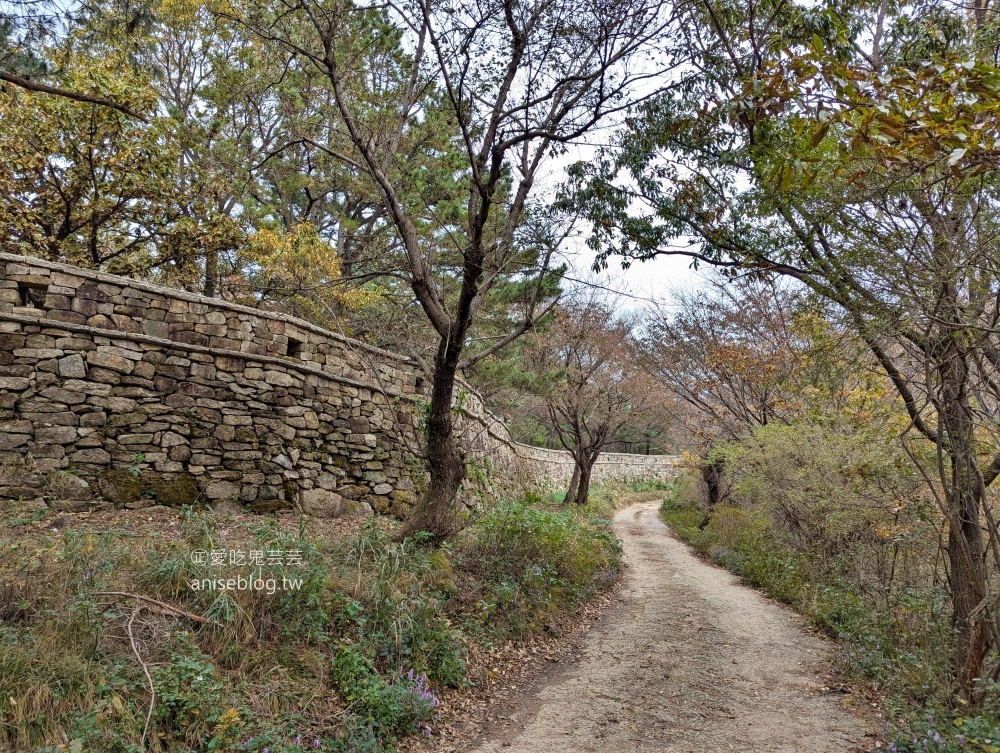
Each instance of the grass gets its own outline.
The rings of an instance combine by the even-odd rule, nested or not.
[[[393,522],[296,521],[290,516],[216,516],[209,511],[115,513],[41,518],[11,502],[0,548],[0,750],[72,750],[117,753],[252,750],[287,753],[299,750],[390,752],[406,735],[431,733],[438,721],[440,690],[467,686],[469,651],[541,633],[613,583],[621,568],[618,545],[605,521],[583,511],[517,502],[492,508],[449,545],[432,549],[415,540],[396,542]],[[137,594],[205,619],[202,623],[138,598],[104,595],[113,592]],[[241,582],[260,588],[192,588],[193,584]],[[156,689],[156,702],[150,705],[150,683]]]

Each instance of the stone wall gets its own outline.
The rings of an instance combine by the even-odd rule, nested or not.
[[[328,515],[376,510],[399,514],[412,504],[426,476],[419,459],[420,422],[427,394],[417,371],[406,358],[338,335],[298,319],[118,277],[39,260],[0,254],[0,463],[12,469],[30,456],[35,468],[85,501],[93,495],[124,507],[229,500],[261,512],[300,505],[305,511]],[[459,400],[462,442],[484,474],[471,474],[466,497],[482,489],[482,478],[498,479],[507,487],[563,483],[572,471],[568,454],[517,444],[502,420],[489,411],[475,392],[464,388]],[[602,457],[596,470],[597,480],[673,475],[669,458],[613,454]],[[18,496],[17,483],[8,481],[0,496]]]

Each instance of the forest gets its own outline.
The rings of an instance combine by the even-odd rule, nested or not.
[[[52,471],[39,494],[12,494],[0,527],[0,750],[394,751],[436,740],[471,688],[491,688],[493,662],[561,632],[625,581],[617,510],[656,498],[660,519],[704,558],[798,612],[831,642],[834,689],[876,711],[878,747],[898,751],[1000,751],[1000,558],[996,481],[1000,473],[1000,19],[989,0],[749,0],[389,0],[7,0],[0,4],[0,253],[91,269],[310,322],[340,336],[408,357],[426,394],[414,462],[426,480],[405,517],[314,525],[275,516],[221,517],[198,505],[134,519],[102,510],[91,526],[27,498],[58,497],[66,481]],[[568,452],[573,470],[568,483],[468,505],[468,487],[491,472],[471,460],[457,427],[467,388],[476,390],[522,444]],[[306,552],[302,589],[285,595],[192,593],[188,581],[236,573],[190,562],[183,553],[233,546]],[[607,452],[678,456],[675,481],[597,484],[594,465]],[[28,471],[25,450],[0,444],[0,480]],[[36,305],[18,288],[0,288],[0,334],[7,315]],[[0,431],[10,433],[23,408],[0,379]],[[14,345],[0,355],[0,376],[22,379]],[[660,289],[652,300],[629,282],[646,273]]]

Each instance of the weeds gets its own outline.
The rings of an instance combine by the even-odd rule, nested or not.
[[[520,504],[500,505],[486,514],[463,546],[462,565],[486,586],[477,605],[485,622],[499,635],[524,635],[538,629],[552,613],[572,608],[613,583],[620,571],[620,547],[606,521],[583,518],[571,511],[556,512]]]
[[[32,526],[15,541],[0,541],[0,750],[98,750],[113,753],[225,751],[387,753],[402,736],[432,732],[438,715],[438,689],[466,684],[466,652],[471,643],[485,636],[526,634],[610,584],[619,569],[617,545],[606,525],[569,513],[512,505],[493,510],[449,547],[429,548],[417,540],[395,541],[387,525],[376,520],[353,532],[319,533],[259,516],[221,525],[210,510],[185,509],[178,518],[160,518],[150,525],[102,531],[72,526],[59,532]],[[296,585],[273,590],[192,588],[193,582],[236,580],[243,577]],[[97,595],[107,592],[138,593],[208,620],[206,625],[152,608],[139,610],[134,599]],[[295,558],[243,562],[210,555],[220,552],[295,552]],[[142,664],[149,670],[156,693],[148,735],[141,741],[151,697]],[[191,557],[193,550],[210,554],[207,558]]]

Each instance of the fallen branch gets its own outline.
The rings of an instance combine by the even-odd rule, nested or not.
[[[147,666],[141,657],[137,644],[132,631],[132,624],[136,617],[145,606],[141,605],[134,609],[127,623],[127,631],[131,647],[148,681],[150,690],[150,700],[140,744],[140,748],[144,748],[156,699],[155,687]]]
[[[150,608],[150,611],[167,616],[176,616],[183,617],[202,624],[206,624],[210,622],[208,618],[182,610],[178,608],[143,595],[129,593],[127,592],[95,592],[92,596],[111,596],[134,599],[142,601],[159,608],[160,611]]]

